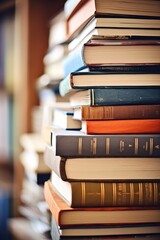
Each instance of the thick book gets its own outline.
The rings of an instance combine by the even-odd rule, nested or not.
[[[54,148],[48,145],[44,154],[44,160],[51,170],[52,170],[64,181],[69,181],[67,182],[76,181],[90,181],[90,182],[94,181],[98,182],[119,181],[131,181],[131,180],[135,181],[140,180],[138,181],[151,180],[160,180],[160,158],[142,157],[138,158],[132,157],[108,157],[104,158],[102,157],[98,158],[70,157],[66,158],[55,155]]]
[[[152,17],[152,16],[156,17],[160,17],[159,5],[157,1],[145,1],[145,5],[143,2],[140,5],[138,1],[125,1],[125,3],[122,1],[113,0],[115,1],[92,0],[89,0],[87,1],[79,1],[79,2],[76,6],[72,8],[72,4],[70,7],[70,14],[68,14],[66,26],[67,32],[67,36],[69,36],[73,34],[77,29],[82,29],[89,20],[94,16],[100,15],[111,16],[118,16],[125,17],[127,14],[127,17],[132,16],[132,18],[136,18],[138,16]]]
[[[77,90],[82,90],[90,88],[98,88],[119,87],[131,87],[146,86],[150,87],[155,86],[160,86],[160,73],[152,72],[147,72],[139,71],[133,72],[131,71],[125,72],[112,71],[114,72],[94,71],[90,71],[89,69],[85,68],[85,69],[78,71],[72,72],[61,81],[59,87],[59,91],[61,96],[64,96],[71,93],[76,91]]]
[[[81,131],[85,132],[87,134],[150,134],[154,133],[156,134],[160,133],[160,119],[127,119],[123,120],[83,120],[82,122],[82,126]]]
[[[104,119],[108,120],[113,119],[156,119],[160,118],[160,105],[126,105],[122,106],[84,106],[78,107],[73,110],[74,111],[73,118],[79,120],[100,120]]]
[[[132,224],[155,223],[155,224],[160,222],[160,209],[156,207],[129,207],[123,208],[125,207],[117,207],[109,208],[111,207],[95,208],[72,208],[60,197],[58,195],[54,190],[50,182],[51,181],[46,181],[44,187],[44,193],[45,199],[48,205],[50,210],[56,221],[58,225],[62,227],[65,226],[87,226],[102,225],[106,226],[106,225],[127,224]]]
[[[90,39],[90,40],[79,46],[69,53],[64,60],[64,75],[66,76],[72,72],[76,71],[81,68],[86,66],[99,65],[116,64],[114,65],[123,64],[152,64],[160,64],[160,43],[159,39],[101,39]]]
[[[115,181],[109,182],[98,182],[94,181],[90,182],[79,181],[75,181],[67,182],[69,181],[64,181],[52,170],[51,177],[51,183],[54,189],[60,197],[62,197],[66,203],[70,206],[79,208],[84,207],[127,207],[131,206],[132,207],[141,206],[145,207],[146,206],[160,206],[160,180],[156,182],[157,181],[152,181],[148,180],[144,181],[137,180],[136,182],[131,181],[125,182],[126,181],[114,182]]]
[[[49,143],[54,150],[55,156],[70,157],[128,157],[160,157],[160,134],[111,134],[103,135],[99,134],[95,135],[90,135],[86,134],[81,131],[68,131],[61,129],[52,128],[50,131],[50,141]]]
[[[159,239],[156,235],[160,234],[160,225],[158,224],[152,225],[154,224],[136,224],[123,226],[119,225],[114,226],[91,226],[83,227],[79,226],[67,227],[60,227],[57,223],[55,219],[52,214],[51,223],[51,235],[53,240],[58,240],[64,237],[68,239],[70,238],[73,240],[112,240],[116,239],[123,240],[154,240],[159,240]]]
[[[80,91],[78,91],[70,96],[70,102],[73,107],[75,107],[84,105],[91,106],[104,106],[109,105],[107,106],[120,105],[137,105],[156,104],[160,104],[160,88],[158,87],[152,88],[154,87],[142,87],[144,88],[139,87],[139,88],[134,87],[130,88],[129,87],[125,88],[101,88],[91,89]]]

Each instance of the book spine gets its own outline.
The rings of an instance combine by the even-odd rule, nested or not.
[[[65,77],[71,73],[72,72],[76,71],[81,68],[85,66],[84,60],[83,58],[83,54],[84,46],[80,46],[79,48],[68,54],[64,61],[64,75]]]
[[[130,119],[132,120],[108,120],[82,121],[82,128],[81,130],[88,134],[134,134],[147,134],[151,133],[156,134],[160,133],[160,119],[134,119],[136,120]]]
[[[96,89],[92,89],[90,90],[91,102],[90,106],[94,106],[117,105],[134,105],[139,104],[137,105],[144,104],[160,104],[160,88],[156,87],[157,88],[143,88],[139,87],[139,88],[134,87],[132,88],[114,88]]]
[[[59,87],[59,92],[62,97],[68,94],[72,88],[72,75],[70,74],[68,75],[60,82]]]
[[[70,157],[160,157],[160,134],[129,134],[97,135],[86,135],[78,136],[66,135],[56,136],[54,140],[54,134],[51,134],[51,149],[55,145],[52,143],[56,142],[55,155],[59,156]]]
[[[84,120],[88,120],[115,119],[156,119],[160,118],[160,105],[133,105],[131,106],[127,105],[125,106],[96,106],[83,106],[81,110],[81,119]]]
[[[72,202],[71,206],[74,207],[124,207],[155,206],[160,206],[160,182],[129,182],[113,183],[79,182],[71,182],[72,190]]]

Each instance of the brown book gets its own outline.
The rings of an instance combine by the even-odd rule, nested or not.
[[[44,191],[45,199],[48,204],[49,208],[57,223],[60,227],[67,226],[86,226],[97,225],[95,226],[101,225],[101,226],[121,224],[122,225],[127,224],[131,224],[156,223],[160,223],[160,209],[156,207],[146,207],[148,208],[142,207],[119,207],[109,208],[105,207],[97,208],[72,208],[60,197],[58,195],[54,190],[50,182],[51,181],[46,181],[44,187]]]
[[[122,106],[83,106],[75,108],[74,109],[74,113],[73,118],[79,120],[88,120],[117,119],[156,119],[160,118],[160,105],[126,105]]]
[[[160,133],[160,119],[135,119],[133,120],[95,120],[91,121],[85,120],[82,121],[82,131],[86,133],[87,134],[125,134],[123,133],[130,134],[140,134],[145,133],[143,134],[150,133]]]
[[[102,14],[104,15],[108,15],[117,14],[122,16],[123,18],[123,15],[138,16],[155,16],[159,17],[160,16],[159,5],[158,1],[146,1],[144,5],[144,3],[139,4],[139,0],[133,1],[122,1],[113,0],[115,1],[109,0],[111,1],[97,0],[88,0],[86,1],[79,1],[79,4],[76,5],[70,13],[70,15],[68,16],[66,24],[67,28],[67,35],[69,36],[73,34],[77,29],[82,29],[89,20],[94,16]]]
[[[160,179],[158,182],[154,181],[147,180],[143,181],[138,180],[135,182],[128,180],[128,182],[124,181],[116,182],[115,181],[109,182],[98,182],[94,181],[90,182],[78,181],[72,181],[70,182],[64,181],[52,170],[51,177],[51,183],[56,192],[60,195],[69,206],[74,207],[125,207],[150,206],[160,206]]]
[[[89,226],[85,227],[81,226],[62,227],[58,226],[56,221],[52,214],[51,223],[51,235],[53,240],[58,240],[62,238],[60,237],[69,237],[69,239],[76,240],[115,240],[113,239],[122,240],[146,240],[146,236],[148,240],[159,240],[159,238],[155,236],[160,233],[160,224],[142,224],[134,225],[136,224],[123,226],[119,225],[108,226],[101,225],[103,226]],[[143,238],[142,236],[143,233]]]
[[[113,181],[131,181],[131,180],[135,181],[139,180],[143,181],[144,180],[160,180],[160,158],[155,158],[151,157],[145,158],[140,157],[140,158],[134,157],[130,158],[124,157],[110,157],[102,158],[104,157],[96,158],[87,157],[89,158],[76,157],[78,158],[71,157],[65,158],[55,155],[55,148],[53,147],[47,146],[45,151],[44,158],[46,165],[65,181],[94,181],[98,182]]]

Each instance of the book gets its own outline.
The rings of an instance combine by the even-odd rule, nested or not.
[[[73,118],[79,120],[89,120],[116,119],[153,119],[160,118],[160,105],[124,105],[122,106],[83,106],[75,108],[74,109]]]
[[[117,16],[108,15],[108,16],[99,15],[91,18],[89,22],[88,21],[82,29],[80,28],[76,29],[76,27],[74,24],[73,28],[74,28],[70,34],[69,38],[70,42],[68,43],[69,49],[72,49],[83,41],[83,42],[88,40],[91,38],[102,38],[112,36],[117,37],[119,36],[120,38],[125,37],[142,36],[140,37],[149,36],[147,37],[156,36],[158,37],[160,33],[159,26],[160,19],[143,18],[133,17],[135,18],[121,16],[117,15]]]
[[[76,71],[71,73],[62,80],[59,85],[59,91],[61,96],[64,96],[73,92],[73,91],[82,90],[90,88],[98,88],[119,87],[126,87],[151,86],[151,87],[156,86],[160,86],[160,74],[158,73],[153,72],[146,73],[148,72],[134,72],[130,71],[126,72],[119,72],[115,71],[111,72],[97,71],[90,71],[87,69],[82,69],[84,70]]]
[[[142,2],[140,5],[138,1],[125,1],[125,3],[122,1],[103,1],[93,0],[90,0],[86,1],[79,1],[79,5],[78,3],[75,7],[70,7],[71,10],[66,22],[66,30],[67,36],[69,36],[73,34],[76,30],[80,28],[82,29],[87,22],[94,16],[99,15],[108,15],[115,16],[119,15],[123,17],[124,15],[135,17],[139,16],[152,17],[159,17],[160,15],[158,2],[154,1],[150,2],[150,1],[145,2],[145,4]]]
[[[100,88],[84,90],[75,92],[75,93],[70,96],[70,103],[72,107],[83,106],[81,105],[90,106],[108,106],[119,105],[117,106],[126,105],[137,105],[156,104],[160,104],[160,88],[158,87],[140,87],[138,88],[134,87],[118,88],[114,87],[116,88],[111,87],[113,88]]]
[[[63,198],[66,203],[70,206],[79,208],[84,207],[129,207],[144,206],[142,207],[149,206],[160,206],[160,180],[156,182],[157,181],[152,181],[148,180],[142,181],[137,180],[136,182],[127,180],[128,182],[123,181],[115,182],[116,181],[108,182],[98,182],[94,181],[90,182],[82,181],[75,181],[67,182],[69,181],[64,181],[52,170],[51,177],[51,182],[52,186],[58,195]]]
[[[125,208],[121,207],[109,208],[72,208],[66,204],[64,200],[58,196],[51,185],[50,181],[46,181],[44,187],[44,192],[45,198],[51,212],[55,219],[57,223],[60,227],[67,226],[92,226],[96,225],[103,226],[120,224],[122,225],[127,223],[128,225],[131,224],[156,223],[155,224],[160,222],[160,212],[159,208],[155,207],[151,208],[152,207],[144,208],[146,207]]]
[[[95,158],[87,157],[69,157],[63,158],[65,157],[56,156],[54,152],[54,148],[48,145],[44,154],[44,160],[51,170],[52,170],[64,181],[69,181],[67,182],[76,181],[94,181],[98,182],[119,181],[131,181],[131,180],[135,181],[140,180],[138,181],[151,180],[160,180],[160,168],[159,163],[160,159],[152,157],[121,157],[93,157]]]
[[[82,126],[81,131],[85,132],[87,134],[124,134],[122,133],[129,134],[137,134],[142,133],[140,134],[151,133],[160,133],[160,119],[126,119],[124,120],[90,120],[92,121],[87,120],[83,120],[82,122]]]
[[[66,76],[72,72],[76,71],[81,68],[87,66],[95,65],[99,65],[116,64],[114,65],[123,64],[160,64],[160,58],[159,54],[160,48],[160,41],[157,39],[91,39],[79,46],[78,46],[65,57],[64,62],[64,76]]]
[[[81,122],[82,121],[78,120],[73,119],[73,112],[70,108],[70,110],[60,109],[55,109],[54,112],[53,124],[54,126],[62,128],[68,130],[80,130],[81,128]]]
[[[134,240],[136,237],[136,240],[148,240],[153,239],[157,240],[159,238],[155,236],[158,235],[160,231],[160,226],[156,224],[157,225],[150,224],[123,226],[105,226],[83,227],[62,227],[62,228],[58,226],[54,217],[52,215],[51,222],[51,235],[53,240],[58,240],[62,238],[63,237],[69,239],[66,237],[70,237],[73,240],[103,240],[112,240],[117,239],[130,240]],[[152,237],[150,235],[154,234]]]
[[[48,144],[54,149],[54,153],[56,156],[71,157],[114,157],[160,157],[160,134],[123,134],[125,133],[119,134],[103,134],[105,135],[98,134],[94,135],[94,134],[89,135],[84,133],[81,131],[72,131],[68,130],[58,129],[52,127],[50,130],[50,134]]]

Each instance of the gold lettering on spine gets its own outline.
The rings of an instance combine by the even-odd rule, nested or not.
[[[135,155],[139,154],[138,153],[138,138],[135,138]]]
[[[97,139],[95,138],[94,137],[92,143],[93,155],[97,154],[96,153],[97,145]]]
[[[116,193],[117,195],[116,187],[116,183],[114,183],[112,184],[113,198],[113,206],[116,206]]]
[[[143,187],[142,183],[137,184],[139,185],[139,205],[142,205],[143,201]]]
[[[78,140],[78,154],[81,155],[82,153],[82,145],[83,141],[82,137],[79,137]]]
[[[153,144],[154,146],[153,138],[150,138],[150,149],[149,154],[152,155],[153,153]]]
[[[84,182],[81,183],[82,197],[82,206],[85,206],[86,198],[85,199],[86,195],[86,186]]]
[[[110,138],[106,138],[106,155],[109,155],[110,149]]]
[[[101,183],[100,188],[101,186],[101,206],[104,206],[105,200],[105,190],[104,183]]]
[[[149,202],[153,202],[152,201],[153,194],[152,183],[149,183]]]
[[[154,183],[153,186],[154,193],[153,194],[154,200],[154,204],[157,205],[158,201],[158,190],[157,183]]]
[[[132,183],[130,183],[130,205],[133,205],[134,203],[134,184]]]

